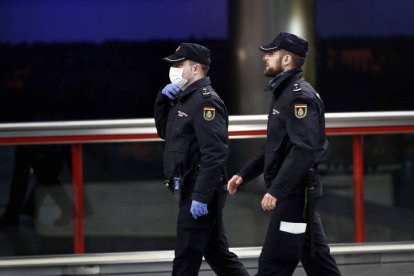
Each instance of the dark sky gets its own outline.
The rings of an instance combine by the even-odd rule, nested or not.
[[[19,43],[23,42],[84,41],[102,42],[109,39],[117,40],[186,39],[191,37],[200,39],[211,38],[221,39],[228,37],[227,12],[227,0],[222,0],[0,0],[0,42]],[[414,24],[412,18],[414,14],[414,0],[315,0],[316,6],[316,17],[317,35],[322,36],[359,36],[414,35]]]
[[[101,42],[108,39],[135,40],[168,39],[179,39],[191,37],[198,38],[227,38],[227,1],[223,0],[0,0],[0,42],[13,42],[11,43],[42,41],[88,41]]]
[[[321,36],[376,36],[399,35],[414,35],[414,0],[315,0],[316,6],[316,24],[317,34]]]

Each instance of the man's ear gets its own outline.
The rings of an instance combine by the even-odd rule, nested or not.
[[[285,65],[289,65],[291,63],[292,57],[291,55],[285,55],[282,60],[283,64]]]
[[[201,65],[199,64],[195,64],[194,69],[195,72],[200,73],[201,69]]]

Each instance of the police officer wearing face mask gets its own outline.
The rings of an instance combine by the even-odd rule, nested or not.
[[[237,256],[229,250],[222,219],[222,210],[224,206],[227,194],[225,165],[228,154],[228,116],[226,108],[223,102],[211,85],[210,79],[207,75],[210,63],[210,52],[206,47],[196,44],[182,42],[175,52],[163,60],[171,64],[169,76],[171,83],[165,86],[160,92],[157,97],[154,110],[157,131],[160,137],[165,140],[164,159],[163,163],[167,187],[179,196],[179,208],[175,254],[172,275],[198,275],[203,255],[217,275],[248,275],[247,271],[239,261]]]
[[[304,64],[308,48],[307,41],[295,35],[288,33],[279,33],[272,42],[259,48],[264,54],[263,60],[265,64],[264,75],[272,78],[267,88],[272,94],[272,99],[269,111],[266,143],[262,149],[235,175],[228,181],[228,189],[230,194],[234,194],[241,183],[247,182],[263,173],[267,190],[261,202],[262,210],[271,211],[271,217],[267,233],[259,260],[258,276],[292,275],[300,259],[307,274],[315,276],[341,275],[327,245],[319,215],[315,211],[315,204],[322,194],[322,188],[317,168],[318,164],[325,160],[329,151],[329,146],[325,133],[324,105],[320,97],[309,83],[303,77],[301,68]]]

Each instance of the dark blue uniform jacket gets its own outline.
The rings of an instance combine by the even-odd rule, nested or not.
[[[238,174],[243,177],[244,181],[248,181],[263,173],[268,192],[279,200],[286,198],[293,192],[302,191],[305,185],[305,179],[307,171],[327,158],[329,147],[325,132],[325,123],[323,102],[312,86],[304,80],[301,69],[293,69],[277,75],[270,83],[268,87],[273,93],[268,118],[266,143]],[[317,189],[321,191],[320,182]]]
[[[168,179],[175,177],[183,177],[190,173],[197,171],[195,183],[184,183],[184,185],[192,185],[192,199],[206,203],[210,201],[214,192],[223,182],[223,175],[228,152],[228,113],[223,102],[211,86],[210,77],[206,77],[193,83],[183,91],[180,92],[179,97],[172,101],[159,92],[155,105],[155,120],[157,131],[160,137],[165,140],[164,159],[163,157],[164,175]]]

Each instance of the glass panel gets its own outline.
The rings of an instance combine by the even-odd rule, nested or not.
[[[60,236],[58,230],[72,222],[72,208],[71,191],[69,171],[70,163],[70,145],[37,145],[32,146],[0,147],[0,157],[2,166],[0,178],[1,184],[1,202],[0,233],[1,237],[0,256],[9,256],[66,253],[72,253],[72,236]]]
[[[84,156],[85,247],[87,252],[111,252],[157,250],[170,250],[174,248],[176,219],[178,209],[176,200],[163,185],[162,160],[162,143],[155,142],[85,144],[83,148]],[[1,170],[0,175],[1,186],[0,198],[1,218],[0,241],[0,256],[63,254],[73,253],[73,235],[70,162],[68,155],[69,145],[61,146],[34,146],[0,147]],[[364,136],[365,202],[365,241],[405,241],[414,239],[412,230],[414,225],[413,203],[414,193],[414,134],[399,135],[376,135]],[[333,152],[326,163],[319,168],[324,186],[324,195],[318,207],[329,243],[354,242],[352,136],[329,136]],[[231,247],[248,246],[261,246],[266,232],[269,213],[261,211],[260,202],[266,190],[261,176],[241,188],[235,196],[229,196],[224,213],[225,227]],[[235,174],[263,143],[263,139],[230,140],[231,151],[228,164],[229,176]],[[19,225],[5,224],[5,209],[10,209],[19,215]],[[24,196],[19,208],[6,208],[13,202],[19,202],[19,194]],[[46,179],[42,173],[42,167],[47,167],[46,174]]]
[[[328,136],[331,147],[331,153],[327,161],[319,166],[324,192],[324,194],[318,206],[318,212],[320,213],[325,232],[326,237],[329,243],[333,243],[354,242],[354,232],[353,189],[353,165],[352,140],[352,136]]]
[[[164,186],[164,182],[162,166],[162,143],[147,142],[135,143],[98,144],[84,145],[85,193],[85,218],[86,252],[93,252],[136,251],[170,249],[174,248],[175,234],[175,224],[177,213],[177,201]]]
[[[414,240],[414,143],[414,134],[401,134],[399,135],[372,135],[364,137],[365,163],[365,206],[366,214],[365,219],[366,227],[366,241],[401,241]]]

